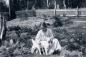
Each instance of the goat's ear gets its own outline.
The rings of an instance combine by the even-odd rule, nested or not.
[[[35,39],[30,40],[32,41],[32,43],[36,42],[33,40]]]
[[[35,38],[31,38],[34,40],[35,40]]]

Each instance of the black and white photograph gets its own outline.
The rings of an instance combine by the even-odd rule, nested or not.
[[[86,0],[0,0],[0,57],[86,57],[86,19]]]

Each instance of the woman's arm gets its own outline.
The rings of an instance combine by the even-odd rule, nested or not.
[[[51,29],[49,29],[49,38],[52,39],[54,38],[53,33]]]
[[[40,41],[41,35],[41,30],[39,31],[38,32],[35,39]]]

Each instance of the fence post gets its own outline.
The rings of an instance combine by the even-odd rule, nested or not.
[[[81,12],[77,6],[77,17],[80,17],[81,13]]]
[[[56,17],[56,0],[54,0],[55,4],[54,2],[54,13]]]

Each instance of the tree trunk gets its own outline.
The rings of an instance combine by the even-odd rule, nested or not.
[[[47,0],[47,9],[49,6],[48,2],[50,1]]]
[[[56,17],[56,0],[54,0],[54,13]]]
[[[6,37],[6,20],[4,16],[2,17],[1,18],[1,29],[0,38],[1,40],[5,40],[6,39],[5,35]]]

